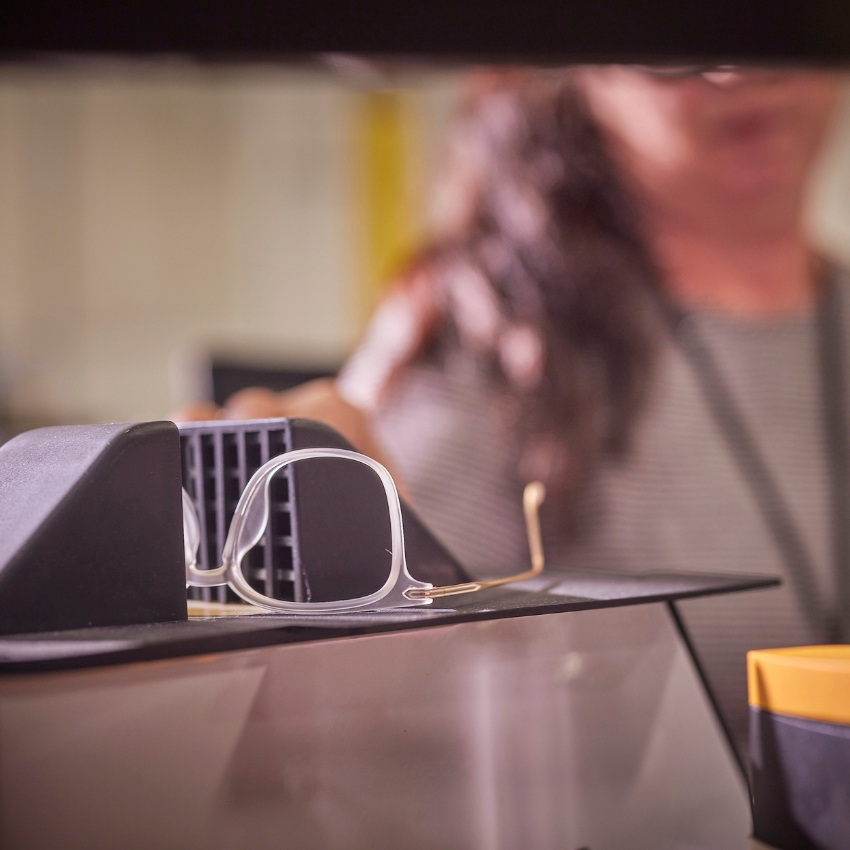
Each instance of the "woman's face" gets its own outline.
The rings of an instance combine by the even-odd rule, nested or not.
[[[833,73],[798,70],[754,69],[722,69],[673,78],[626,66],[588,67],[581,78],[592,109],[612,141],[615,157],[658,213],[701,220],[701,225],[779,227],[799,221],[808,172],[830,122],[841,77]]]

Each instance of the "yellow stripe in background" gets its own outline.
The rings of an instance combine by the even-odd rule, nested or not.
[[[354,194],[353,201],[357,263],[359,322],[365,321],[374,309],[387,285],[413,255],[421,238],[423,216],[421,198],[423,163],[420,127],[414,94],[403,91],[374,91],[358,94],[355,101],[353,143]]]
[[[775,713],[806,719],[850,725],[850,645],[830,645],[754,651],[747,653],[749,701],[750,705]]]

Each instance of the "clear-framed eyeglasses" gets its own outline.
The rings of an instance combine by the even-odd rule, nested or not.
[[[531,578],[541,573],[545,566],[537,512],[545,497],[545,488],[539,481],[527,485],[522,497],[531,558],[531,569],[508,577],[440,586],[418,580],[410,575],[406,562],[402,511],[398,492],[393,478],[384,466],[368,456],[350,450],[330,448],[313,448],[291,451],[273,458],[260,467],[249,480],[239,498],[224,542],[221,565],[213,569],[198,568],[198,554],[201,537],[199,518],[191,497],[183,490],[184,543],[187,585],[197,587],[229,586],[244,601],[270,612],[310,615],[427,606],[435,599],[474,592]],[[294,601],[267,596],[252,585],[245,574],[244,564],[249,553],[262,539],[270,522],[271,504],[270,489],[276,475],[286,468],[318,459],[333,459],[338,463],[362,465],[371,470],[380,482],[386,502],[390,544],[387,551],[386,577],[380,587],[362,596],[318,601]]]

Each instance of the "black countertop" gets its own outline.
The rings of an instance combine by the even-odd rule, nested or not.
[[[308,617],[297,615],[263,614],[223,617],[195,618],[185,621],[8,636],[0,639],[0,673],[9,674],[110,665],[194,655],[225,652],[258,647],[318,641],[487,620],[677,600],[724,593],[765,588],[780,584],[775,577],[652,573],[636,574],[549,572],[530,581],[438,601],[430,607]]]

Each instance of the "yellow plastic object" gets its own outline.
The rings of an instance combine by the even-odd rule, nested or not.
[[[749,701],[750,705],[771,712],[795,717],[839,724],[850,725],[850,645],[828,645],[752,651],[747,655]]]
[[[420,135],[418,102],[412,93],[397,89],[368,91],[355,100],[353,149],[352,163],[356,171],[352,195],[356,245],[358,249],[358,276],[361,280],[359,308],[365,321],[371,315],[388,283],[405,268],[422,239],[424,227],[420,210],[424,208],[421,186],[425,166]]]

